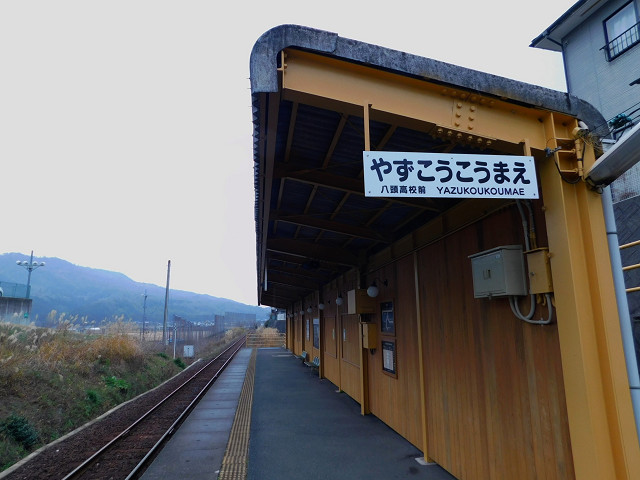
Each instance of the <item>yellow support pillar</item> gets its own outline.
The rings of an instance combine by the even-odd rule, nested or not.
[[[425,377],[425,358],[423,344],[423,329],[421,312],[419,275],[418,258],[418,253],[414,250],[413,255],[414,278],[416,305],[416,320],[419,366],[420,409],[421,415],[422,437],[422,447],[424,460],[428,463],[434,462],[429,456],[428,433],[428,416],[426,400],[427,395]]]
[[[590,190],[584,182],[572,184],[562,179],[552,157],[538,162],[543,196],[551,262],[570,436],[576,478],[581,480],[598,479],[640,479],[640,455],[627,378],[601,201],[598,194]],[[554,125],[553,115],[549,114],[545,121],[545,129],[550,148],[555,147],[556,129],[566,132],[572,129]],[[583,161],[587,169],[595,160],[593,147],[586,145]]]

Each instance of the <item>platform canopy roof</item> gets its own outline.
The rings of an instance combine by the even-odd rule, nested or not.
[[[287,308],[353,267],[366,272],[367,259],[464,201],[460,199],[378,198],[364,196],[362,153],[366,144],[372,150],[523,155],[523,142],[529,142],[533,151],[544,151],[546,141],[540,111],[557,112],[561,117],[578,118],[592,126],[605,122],[591,105],[564,93],[345,38],[332,33],[294,25],[282,25],[269,30],[258,39],[251,53],[250,66],[254,134],[258,299],[260,304]],[[496,121],[496,115],[513,117],[510,122]],[[529,139],[521,138],[522,127],[531,131]]]

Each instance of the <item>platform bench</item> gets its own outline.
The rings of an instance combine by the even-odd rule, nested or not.
[[[307,366],[318,370],[320,363],[319,357],[315,356],[312,362],[304,362]]]

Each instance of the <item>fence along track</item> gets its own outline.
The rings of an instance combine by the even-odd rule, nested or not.
[[[286,334],[282,333],[274,334],[248,333],[247,335],[246,344],[247,348],[264,348],[281,347],[285,345],[286,339]]]
[[[156,452],[193,408],[215,380],[243,346],[247,339],[243,336],[195,373],[194,375],[170,393],[109,442],[97,451],[71,472],[65,476],[62,480],[74,480],[83,477],[91,467],[97,463],[108,451],[113,449],[120,441],[131,436],[132,432],[136,427],[143,426],[145,420],[151,420],[151,415],[164,405],[176,395],[181,392],[210,367],[216,362],[222,360],[225,355],[229,355],[215,373],[206,384],[190,402],[178,417],[147,452],[131,471],[125,479],[131,479],[144,468]]]

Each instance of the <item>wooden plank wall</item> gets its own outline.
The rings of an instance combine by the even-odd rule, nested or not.
[[[370,409],[372,413],[416,446],[422,450],[422,425],[421,418],[419,357],[418,352],[414,269],[412,257],[406,257],[396,263],[373,273],[368,282],[375,280],[380,292],[376,300],[378,310],[375,314],[363,316],[364,321],[377,323],[378,327],[378,347],[375,352],[368,351],[368,370]],[[396,339],[397,378],[383,372],[381,342],[387,339]],[[380,335],[380,304],[384,302],[393,302],[396,327],[395,335]]]
[[[327,316],[323,314],[321,320],[321,326],[323,329],[323,341],[324,339],[322,360],[323,364],[323,372],[324,376],[338,386],[340,385],[339,373],[338,340],[337,342],[338,332],[336,325],[336,319],[335,315]]]
[[[557,327],[531,325],[515,318],[506,299],[474,299],[469,255],[501,245],[523,244],[522,222],[516,207],[509,207],[418,251],[418,288],[423,339],[428,455],[459,479],[573,479],[574,474],[565,400]],[[366,352],[368,363],[369,405],[371,412],[417,447],[422,448],[422,422],[414,256],[406,256],[368,275],[369,282],[375,279],[380,291],[376,303],[393,301],[396,333],[388,337],[380,334],[380,312],[361,317],[378,325],[378,350]],[[294,306],[293,339],[297,355],[303,350],[321,356],[325,377],[356,400],[360,402],[359,316],[346,314],[346,292],[358,286],[357,273],[352,272],[322,288],[324,311],[319,312],[322,335],[321,351],[313,350],[312,315],[310,315],[310,340],[306,339],[306,315],[299,315],[303,305]],[[382,338],[396,339],[397,378],[382,372]],[[544,220],[539,212],[536,220],[538,243],[546,246]],[[538,306],[535,318],[547,317],[546,307]],[[345,304],[339,308],[334,302],[339,293],[345,298]],[[528,310],[528,304],[523,300],[522,310]]]
[[[335,300],[338,294],[337,281],[324,286],[321,296],[325,305],[321,315],[321,327],[323,330],[323,337],[324,341],[323,348],[323,376],[340,388],[341,383],[340,376],[341,348],[340,338],[339,313]]]
[[[287,312],[286,323],[286,348],[295,353],[294,350],[295,350],[294,346],[293,337],[293,324],[294,326],[292,319],[289,314],[289,312]]]
[[[341,321],[341,328],[340,333],[342,348],[342,360],[340,364],[340,369],[341,389],[348,394],[358,402],[361,402],[360,368],[359,331],[359,319],[357,315],[342,314],[340,319]]]
[[[353,271],[340,278],[336,279],[329,284],[325,285],[318,301],[322,298],[325,308],[320,314],[320,323],[323,344],[321,346],[324,377],[330,381],[357,401],[360,401],[361,396],[359,379],[360,371],[359,346],[359,324],[357,315],[346,315],[347,301],[346,291],[357,287],[357,272]],[[343,306],[338,306],[335,301],[339,294],[344,298]]]
[[[531,325],[515,318],[506,299],[474,299],[469,255],[501,245],[523,244],[520,216],[514,208],[496,214],[426,248],[419,252],[419,284],[424,331],[425,371],[429,456],[460,479],[512,478],[523,479],[571,479],[574,475],[556,324],[545,326]],[[535,319],[546,315],[546,308],[537,308]]]
[[[303,340],[304,330],[303,318],[300,313],[302,306],[301,304],[296,304],[294,307],[294,315],[293,320],[294,324],[295,348],[294,352],[296,355],[300,355],[304,349],[304,344]]]

